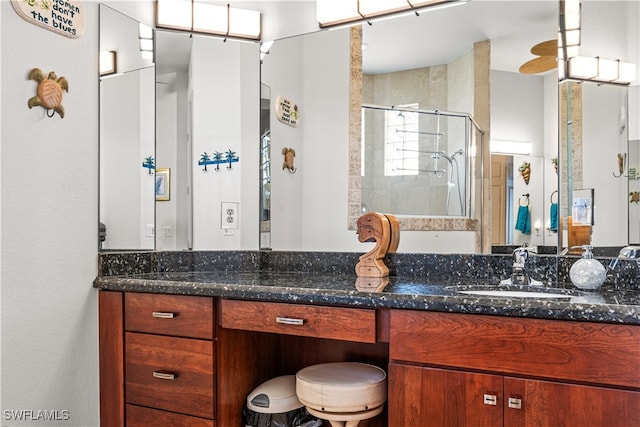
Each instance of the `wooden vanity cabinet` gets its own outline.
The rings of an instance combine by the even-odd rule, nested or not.
[[[397,427],[422,426],[519,426],[562,426],[619,427],[640,425],[640,328],[633,326],[426,312],[392,310],[390,319],[389,426]]]
[[[387,368],[388,350],[386,327],[381,327],[377,310],[251,301],[237,301],[208,297],[101,291],[99,296],[100,386],[101,427],[169,427],[242,427],[242,410],[246,404],[246,397],[256,386],[276,376],[294,373],[305,366],[330,361],[362,360]],[[386,427],[386,413],[362,425],[369,427]]]
[[[215,312],[214,298],[137,293],[101,292],[99,300],[100,313],[101,393],[101,426],[149,427],[154,426],[193,426],[214,427],[216,416],[215,384],[216,380]],[[108,391],[102,381],[111,375],[109,370],[118,377],[107,380]],[[115,387],[109,384],[123,381]]]

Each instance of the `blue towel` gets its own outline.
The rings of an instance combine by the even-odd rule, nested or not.
[[[524,234],[530,234],[531,230],[530,215],[528,206],[519,206],[517,216],[516,222],[515,229],[522,232]]]
[[[556,203],[551,203],[550,208],[550,231],[555,232],[559,231],[558,230],[558,204]]]

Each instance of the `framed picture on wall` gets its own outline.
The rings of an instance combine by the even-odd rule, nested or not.
[[[156,168],[155,183],[155,191],[156,201],[170,201],[170,168]]]

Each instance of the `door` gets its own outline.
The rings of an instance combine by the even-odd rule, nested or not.
[[[430,426],[449,427],[477,427],[490,426],[502,426],[503,410],[502,404],[503,376],[480,374],[391,363],[389,367],[388,392],[389,426],[400,427]]]
[[[506,200],[507,190],[507,173],[506,169],[507,161],[507,156],[491,154],[491,159],[491,245],[506,245],[506,220],[507,204]]]
[[[504,405],[504,426],[511,427],[526,427],[530,426],[543,427],[574,426],[605,427],[623,427],[640,426],[640,392],[559,383],[506,377],[504,381],[505,398]]]

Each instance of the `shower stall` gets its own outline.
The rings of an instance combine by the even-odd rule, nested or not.
[[[480,143],[482,133],[470,114],[435,110],[423,110],[410,105],[385,107],[370,105],[362,105],[362,150],[361,167],[362,179],[361,190],[363,211],[376,211],[411,216],[437,216],[472,217],[474,175],[476,160],[476,144]]]

